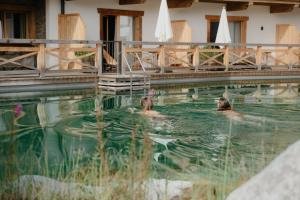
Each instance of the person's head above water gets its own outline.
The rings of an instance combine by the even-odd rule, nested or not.
[[[231,106],[229,102],[226,98],[221,97],[218,101],[217,106],[217,110],[219,111],[223,111],[232,110]]]
[[[142,106],[144,111],[149,111],[153,109],[153,102],[151,98],[152,97],[143,97],[141,100],[141,106]]]

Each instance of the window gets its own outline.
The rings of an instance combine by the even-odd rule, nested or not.
[[[229,29],[232,42],[233,43],[242,43],[241,36],[241,22],[229,22],[228,25],[229,25]],[[217,35],[218,28],[219,24],[219,22],[216,22],[212,21],[210,25],[210,35],[208,43],[209,42],[215,42]]]
[[[242,33],[241,26],[241,22],[239,21],[235,22],[229,22],[229,28],[231,39],[233,43],[242,43],[241,36],[241,31]]]
[[[123,40],[128,41],[132,41],[133,39],[133,28],[134,30],[133,21],[133,17],[129,16],[120,16],[120,39]]]
[[[8,38],[26,38],[26,15],[22,13],[4,13],[1,21],[5,22],[4,23],[3,26],[3,33],[4,33],[3,37]]]
[[[228,19],[229,29],[231,37],[233,43],[246,43],[246,39],[247,25],[248,17],[240,16],[229,16]],[[208,15],[210,16],[206,16],[207,22],[207,42],[215,42],[217,34],[219,24],[220,16],[212,16]]]
[[[2,38],[11,38],[22,39],[31,38],[35,37],[31,34],[34,34],[35,28],[35,24],[30,22],[32,16],[30,12],[24,12],[18,11],[20,12],[6,11],[2,11],[1,13],[0,11],[0,16],[2,32]]]
[[[212,42],[213,44],[216,40],[217,34],[219,23],[220,22],[212,22],[214,21],[210,22],[210,28],[209,32],[210,36],[209,37],[208,42]]]

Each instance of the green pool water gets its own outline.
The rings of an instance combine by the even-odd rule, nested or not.
[[[263,85],[224,85],[181,87],[168,89],[157,88],[154,100],[155,110],[165,116],[165,120],[157,119],[150,119],[140,114],[139,100],[144,94],[126,95],[111,95],[101,92],[96,97],[93,92],[79,91],[66,93],[29,96],[1,97],[0,102],[0,178],[2,185],[23,175],[40,175],[55,178],[59,174],[67,175],[75,167],[74,162],[79,163],[82,168],[97,156],[98,146],[98,138],[95,108],[99,105],[102,111],[101,122],[104,126],[103,135],[106,156],[112,169],[117,170],[128,160],[132,138],[132,131],[136,132],[136,142],[137,152],[141,147],[146,133],[152,141],[151,177],[160,178],[190,180],[204,179],[229,184],[244,178],[247,179],[258,172],[289,145],[300,139],[300,106],[299,87],[298,83]],[[236,112],[242,114],[239,119],[227,117],[223,114],[216,111],[216,100],[222,96],[228,97]],[[17,107],[21,107],[21,112],[16,114]],[[134,113],[128,112],[135,109]]]

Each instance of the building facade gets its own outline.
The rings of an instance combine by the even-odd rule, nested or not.
[[[160,4],[160,0],[65,0],[16,0],[12,1],[5,0],[0,2],[0,17],[2,29],[2,38],[19,38],[58,39],[117,40],[132,40],[155,41],[154,32]],[[227,6],[230,30],[233,42],[238,43],[276,43],[280,42],[295,43],[299,43],[300,19],[300,0],[283,1],[273,0],[265,0],[249,1],[241,0],[240,2],[222,1],[210,1],[200,0],[196,1],[186,0],[181,1],[175,0],[168,0],[175,37],[174,41],[197,42],[214,42],[217,30],[219,17],[223,6]],[[64,20],[62,14],[66,14]],[[67,23],[71,20],[74,23]],[[80,24],[77,22],[80,18]],[[286,38],[281,40],[282,36]],[[288,30],[288,34],[284,33]],[[68,34],[65,32],[72,32]]]
[[[213,42],[215,37],[218,25],[218,20],[223,6],[227,6],[228,11],[230,31],[234,42],[239,43],[278,43],[278,37],[283,37],[282,29],[290,29],[292,26],[293,31],[298,31],[296,37],[294,32],[292,42],[298,43],[300,27],[300,1],[256,1],[261,3],[250,3],[245,1],[229,3],[220,3],[194,2],[176,1],[168,0],[170,7],[177,7],[170,9],[171,20],[173,21],[176,36],[184,33],[189,36],[181,39],[190,42]],[[81,39],[96,40],[102,39],[107,40],[116,40],[121,39],[132,40],[155,41],[154,32],[160,4],[160,0],[135,1],[109,0],[74,0],[65,2],[65,14],[72,14],[76,13],[80,15],[85,26],[85,37]],[[58,17],[61,13],[61,0],[46,0],[46,21],[47,39],[59,39],[59,28]],[[182,32],[181,28],[188,26]],[[279,3],[287,2],[287,4],[279,4]],[[285,25],[285,27],[280,27],[280,25]],[[133,4],[138,2],[140,4]]]

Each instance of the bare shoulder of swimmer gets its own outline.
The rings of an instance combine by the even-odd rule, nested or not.
[[[152,110],[148,111],[142,112],[142,114],[148,117],[154,118],[165,119],[166,119],[166,116],[163,115],[156,111],[153,111]]]
[[[244,116],[240,113],[230,110],[224,112],[223,113],[226,117],[234,120],[241,121],[244,119]]]

